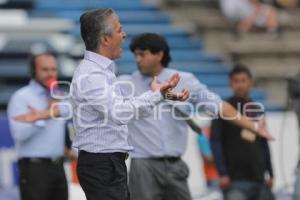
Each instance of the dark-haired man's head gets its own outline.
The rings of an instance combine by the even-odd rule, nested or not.
[[[33,55],[31,56],[29,61],[31,78],[35,80],[45,87],[48,87],[49,80],[56,80],[57,78],[57,63],[56,59],[54,55],[50,53],[39,53],[41,54]]]
[[[171,59],[169,46],[166,40],[161,36],[157,34],[153,33],[143,33],[134,37],[130,45],[130,50],[134,53],[136,62],[140,71],[143,75],[150,76],[154,76],[159,74],[164,67],[167,67]]]
[[[248,98],[252,87],[253,85],[253,79],[252,75],[250,71],[246,66],[240,64],[236,64],[238,65],[235,65],[231,72],[229,74],[230,81],[230,85],[233,91],[234,95],[234,96],[242,98]]]
[[[122,30],[122,27],[119,21],[119,18],[113,9],[107,8],[105,9],[98,9],[85,12],[87,13],[82,14],[80,18],[80,22],[81,36],[86,46],[86,50],[98,53],[102,55],[111,59],[115,59],[120,57],[122,52],[121,46],[127,34]]]

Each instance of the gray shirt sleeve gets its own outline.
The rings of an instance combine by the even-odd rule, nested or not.
[[[190,95],[189,102],[193,103],[196,107],[197,110],[203,110],[209,114],[212,115],[217,115],[219,111],[220,105],[223,102],[219,95],[209,90],[206,85],[202,84],[193,74],[189,73],[185,73],[182,77],[183,85],[183,87],[189,90],[190,91]]]

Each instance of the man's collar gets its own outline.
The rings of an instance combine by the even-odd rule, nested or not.
[[[171,74],[170,73],[169,69],[164,68],[157,77],[159,83],[163,83],[169,79]],[[149,85],[150,85],[153,79],[153,77],[143,75],[139,70],[137,73],[137,74],[141,79]],[[135,72],[134,74],[136,74]]]
[[[47,92],[49,92],[45,87],[40,84],[40,83],[33,79],[31,79],[29,83],[29,86],[35,90],[33,91],[35,91],[41,94],[47,94]]]
[[[235,95],[234,95],[230,98],[232,99],[239,102],[245,102],[243,103],[247,102],[251,102],[252,100],[250,96],[243,97],[239,97]]]
[[[162,83],[168,80],[169,79],[171,74],[169,73],[169,69],[163,68],[159,75],[158,74],[157,78],[160,83]]]
[[[105,69],[106,69],[110,66],[112,66],[114,62],[110,59],[106,57],[96,53],[89,51],[86,50],[85,52],[84,59],[86,59],[94,62],[101,66]]]

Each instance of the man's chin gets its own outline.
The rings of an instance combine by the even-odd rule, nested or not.
[[[113,59],[118,59],[122,57],[123,51],[122,49],[121,49],[118,54],[115,55]]]
[[[121,55],[118,55],[114,56],[114,58],[112,60],[120,59],[121,57]]]
[[[140,70],[139,70],[141,74],[145,76],[152,77],[152,74],[151,73]]]
[[[47,86],[47,82],[45,81],[34,80],[37,82],[42,86],[46,88],[49,88]]]

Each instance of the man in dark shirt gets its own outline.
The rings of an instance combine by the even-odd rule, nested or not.
[[[219,185],[223,191],[225,200],[265,200],[272,199],[272,195],[269,189],[272,187],[273,173],[271,163],[269,146],[265,139],[254,134],[224,120],[220,118],[213,120],[211,130],[211,144],[217,167],[220,176]],[[233,91],[233,96],[228,99],[229,103],[238,110],[253,120],[261,119],[263,113],[260,104],[255,104],[249,97],[253,82],[251,73],[247,68],[241,65],[237,65],[230,73],[230,85]]]

